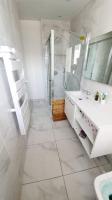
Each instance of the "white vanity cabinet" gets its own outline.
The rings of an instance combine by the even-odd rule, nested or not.
[[[77,95],[77,92],[66,92],[65,105],[65,112],[68,119],[71,125],[78,137],[87,153],[90,158],[98,157],[103,155],[112,154],[112,103],[103,105],[87,99],[85,97],[81,97]],[[109,114],[105,115],[106,111]]]

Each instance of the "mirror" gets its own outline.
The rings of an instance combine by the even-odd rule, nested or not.
[[[88,50],[88,54],[86,59],[84,71],[84,77],[91,80],[102,83],[112,85],[112,32],[110,32],[108,33],[91,40],[89,44]]]

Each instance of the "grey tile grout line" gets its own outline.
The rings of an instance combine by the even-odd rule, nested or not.
[[[66,127],[61,127],[53,128],[55,127],[51,128],[39,129],[38,130],[36,126],[31,126],[30,129],[34,129],[35,131],[40,132],[50,131],[54,130],[55,131],[56,130],[68,128],[68,126]],[[73,136],[76,138],[77,135]],[[69,128],[70,128],[70,127],[69,126]],[[77,138],[78,138],[78,137],[77,136]]]
[[[52,177],[47,179],[43,179],[38,181],[34,181],[27,183],[22,183],[23,187],[25,185],[36,183],[50,180],[59,178],[70,175],[80,173],[86,171],[88,171],[92,169],[98,168],[104,166],[108,165],[107,164],[103,165],[97,166],[87,169],[76,172],[73,172],[63,175],[63,172],[61,176]]]
[[[46,181],[52,180],[55,179],[63,177],[62,176],[61,174],[60,176],[52,177],[47,179],[43,179],[38,181],[34,181],[27,183],[22,183],[22,187],[23,186],[27,185],[41,182]]]
[[[25,146],[26,150],[27,149],[31,147],[40,146],[42,144],[51,143],[55,143],[55,141],[47,141],[45,142],[41,142],[36,144],[26,145]]]
[[[58,149],[57,145],[56,140],[55,140],[57,151],[60,165],[62,175],[65,189],[67,197],[68,200],[69,200],[69,198],[66,186],[64,177],[62,168],[61,161]],[[54,137],[55,139],[55,134]]]
[[[46,131],[55,129],[56,130],[57,129],[66,128],[70,126],[60,127],[54,127],[52,126],[51,128],[39,129],[36,130],[38,131]],[[35,128],[36,129],[37,127],[33,125],[29,125],[31,126],[28,128],[32,129],[30,128]]]
[[[99,167],[102,167],[108,165],[106,164],[104,165],[102,165],[93,167],[83,170],[75,172],[72,172],[64,175],[62,176],[66,176],[74,174],[78,174],[79,173],[88,171],[92,169],[99,169]]]
[[[69,127],[64,127],[62,128],[62,127],[59,127],[59,128],[50,128],[50,129],[36,129],[36,127],[32,126],[30,127],[30,129],[34,129],[35,132],[46,132],[46,131],[52,131],[52,130],[55,131],[55,130],[64,129]],[[78,138],[78,137],[76,137],[76,135],[72,137],[72,138]],[[60,139],[58,139],[59,141]],[[29,133],[30,136],[30,133]],[[29,132],[31,132],[29,131]],[[71,137],[70,137],[71,138]],[[68,139],[68,138],[67,139]]]
[[[46,128],[44,129],[37,129],[37,131],[40,131],[38,132],[43,131],[48,131],[54,129],[52,128],[47,128],[49,129]],[[28,128],[32,129],[30,128],[35,128],[36,129],[36,127],[35,126],[31,126]]]
[[[61,141],[66,140],[77,139],[74,137],[70,137],[72,138],[63,139],[59,139],[55,141],[55,139],[52,141],[47,141],[34,144],[31,144],[25,145],[26,149],[32,146],[36,146],[41,144],[50,143],[55,143],[57,141]]]

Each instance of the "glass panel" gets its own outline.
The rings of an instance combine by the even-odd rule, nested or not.
[[[72,50],[71,66],[71,70],[69,71],[66,70],[65,73],[65,82],[64,80],[65,89],[69,91],[78,90],[80,90],[80,84],[83,68],[83,63],[85,52],[86,47],[86,43],[84,41],[83,45],[80,40],[80,36],[76,35],[77,34],[72,32],[70,35],[70,39],[69,46]],[[77,62],[75,65],[74,60],[74,53],[75,55],[75,59],[77,56]],[[77,49],[78,49],[78,54],[74,51]]]
[[[80,59],[81,46],[81,44],[77,44],[76,46],[75,44],[74,53],[74,64],[77,64],[78,60],[79,57]]]
[[[65,72],[71,72],[71,66],[72,62],[71,64],[72,60],[72,47],[70,47],[66,49],[66,61]]]
[[[65,31],[57,31],[59,32],[55,32],[54,49],[54,99],[63,99],[64,97],[64,90],[65,92],[64,83],[64,78],[66,62],[66,50],[68,46],[69,40],[69,34]]]
[[[14,70],[16,71],[13,71],[14,80],[17,81],[20,79],[20,74],[19,70]]]
[[[51,33],[48,40],[46,44],[45,59],[45,63],[47,71],[47,98],[49,102],[50,106],[51,104],[51,102],[54,96],[54,86],[53,88],[54,82],[54,30],[51,30]]]
[[[98,43],[97,42],[97,47],[96,54],[94,62],[94,66],[91,79],[102,83],[107,83],[104,81],[106,77],[105,76],[106,66],[107,68],[108,59],[111,47],[112,47],[112,39],[108,39],[103,41],[102,41]]]
[[[46,46],[45,57],[45,63],[47,71],[47,95],[49,103],[50,105],[51,103],[51,55],[50,50],[51,52],[50,47],[50,38],[47,42]]]
[[[89,46],[88,55],[87,63],[86,68],[86,72],[85,77],[90,79],[92,76],[93,69],[96,57],[97,48],[97,44],[93,44]]]
[[[90,42],[88,52],[87,60],[86,65],[86,69],[84,69],[84,73],[85,77],[91,80],[112,85],[112,32],[110,32],[108,33],[103,35],[96,38],[91,41]]]

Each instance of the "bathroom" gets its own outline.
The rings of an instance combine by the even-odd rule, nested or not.
[[[92,200],[97,199],[99,200],[112,199],[111,174],[112,168],[111,127],[112,97],[111,74],[110,68],[111,66],[112,10],[112,0],[64,0],[60,1],[42,0],[0,0],[0,90],[1,92],[0,105],[0,200],[75,200],[80,200],[84,199]],[[98,50],[100,43],[107,42],[101,58],[98,61]],[[94,67],[94,62],[97,57],[97,64],[101,61],[102,70]],[[107,81],[104,75],[104,62],[107,67]],[[80,52],[75,60],[77,47]],[[91,134],[91,126],[94,133],[94,138]],[[58,121],[55,117],[59,117]],[[105,46],[101,45],[102,49]],[[15,84],[16,80],[19,83]]]

